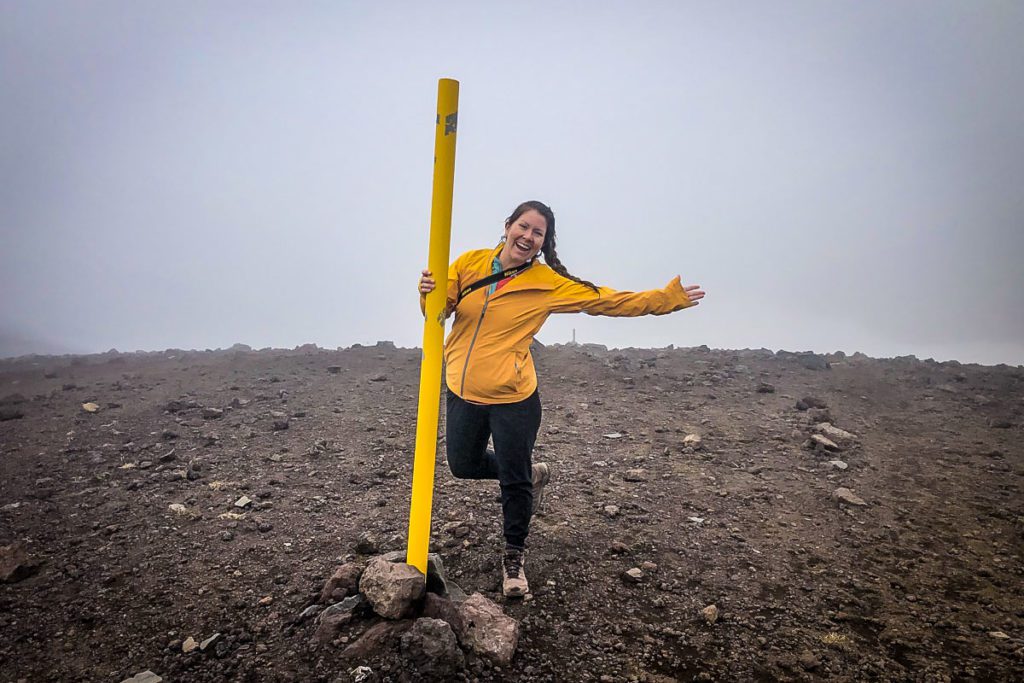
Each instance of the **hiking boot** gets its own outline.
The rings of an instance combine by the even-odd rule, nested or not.
[[[502,562],[503,574],[503,593],[505,597],[522,598],[528,593],[529,589],[523,568],[525,549],[508,547],[505,551]]]
[[[540,463],[532,465],[532,480],[533,500],[531,514],[537,514],[540,509],[545,498],[545,488],[550,480],[550,471],[549,466],[545,463]]]

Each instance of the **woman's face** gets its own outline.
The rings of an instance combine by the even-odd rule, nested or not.
[[[503,257],[502,261],[513,266],[518,266],[530,260],[541,250],[547,230],[546,220],[537,210],[529,209],[505,227],[506,241],[502,251]]]

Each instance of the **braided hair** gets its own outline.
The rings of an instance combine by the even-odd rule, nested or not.
[[[598,292],[598,286],[591,282],[580,278],[570,273],[561,262],[557,254],[556,248],[555,218],[551,208],[540,201],[532,200],[521,203],[505,221],[505,227],[509,226],[527,211],[534,210],[544,217],[547,227],[543,244],[541,250],[545,263],[561,276],[584,285]]]

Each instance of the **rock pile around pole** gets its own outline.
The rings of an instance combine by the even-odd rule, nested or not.
[[[464,669],[474,659],[485,660],[494,665],[505,666],[511,662],[519,640],[519,624],[495,603],[480,593],[468,596],[446,576],[440,555],[429,554],[427,576],[405,562],[405,552],[397,551],[373,557],[363,563],[353,562],[340,565],[325,583],[317,603],[306,608],[295,618],[295,626],[310,627],[313,646],[323,649],[337,649],[351,667],[360,669],[371,680],[374,669],[400,661],[403,668],[430,679],[442,679]]]

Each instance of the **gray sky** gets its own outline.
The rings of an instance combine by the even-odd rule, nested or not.
[[[311,341],[327,347],[390,339],[403,346],[421,345],[422,327],[415,287],[427,250],[437,78],[449,76],[462,82],[451,255],[496,244],[504,217],[523,199],[541,199],[556,210],[560,257],[572,273],[621,290],[660,287],[677,273],[709,292],[701,307],[669,316],[629,320],[555,315],[538,337],[547,344],[576,339],[619,346],[765,347],[1024,364],[1024,4],[1013,2],[722,2],[306,3],[0,2],[0,353],[226,347],[234,343],[288,347]]]

